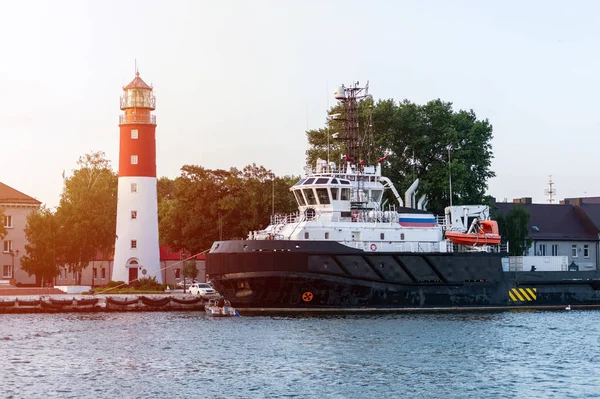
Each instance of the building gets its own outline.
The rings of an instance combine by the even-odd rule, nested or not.
[[[160,252],[161,278],[164,283],[174,286],[182,280],[182,260],[190,256],[180,251],[172,251],[168,246],[160,246]],[[82,271],[82,275],[81,284],[85,286],[105,286],[110,281],[114,264],[113,259],[102,259],[100,252],[95,260],[90,262],[89,266]],[[77,284],[77,276],[73,273],[69,273],[64,266],[56,277],[54,285],[64,286]],[[199,272],[196,279],[202,282],[206,280],[205,273],[205,257],[202,253],[201,255],[196,256],[196,265]],[[123,280],[114,280],[117,281],[125,281]]]
[[[130,281],[144,277],[155,277],[161,284],[163,280],[160,268],[156,166],[156,143],[155,139],[156,121],[153,111],[155,110],[155,100],[152,87],[145,83],[136,71],[136,77],[123,89],[124,93],[120,102],[120,107],[123,112],[119,118],[120,140],[118,182],[118,197],[114,264],[112,270],[112,281]]]
[[[0,280],[8,281],[14,284],[18,281],[23,283],[30,284],[35,283],[35,276],[30,276],[20,268],[20,258],[25,252],[26,239],[24,229],[26,225],[28,215],[32,212],[36,210],[41,206],[41,202],[5,184],[0,183],[0,208],[4,214],[3,226],[7,229],[7,234],[4,238],[2,244],[2,252],[0,256],[1,268]]]
[[[525,256],[567,256],[569,265],[575,264],[580,270],[596,270],[600,262],[599,240],[600,226],[600,202],[583,204],[581,199],[567,199],[558,204],[533,204],[531,198],[524,198],[514,199],[512,203],[495,203],[496,210],[506,214],[516,205],[521,205],[529,211],[530,217],[529,236],[532,240],[530,247],[526,251]]]

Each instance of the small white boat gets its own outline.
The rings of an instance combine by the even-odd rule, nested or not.
[[[234,307],[233,308],[227,299],[222,306],[219,306],[218,300],[212,298],[205,306],[205,311],[209,316],[218,317],[232,317],[239,316],[239,314]]]

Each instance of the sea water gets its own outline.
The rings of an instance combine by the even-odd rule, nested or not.
[[[194,312],[0,315],[0,397],[13,398],[393,398],[399,397],[432,398],[482,398],[501,397],[546,398],[581,398],[600,397],[600,311],[560,311],[405,313],[378,315],[261,316],[228,318],[213,318]]]

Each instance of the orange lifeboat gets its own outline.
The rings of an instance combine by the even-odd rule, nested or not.
[[[481,221],[476,228],[476,232],[470,232],[464,233],[449,231],[445,233],[447,239],[450,239],[453,243],[461,245],[479,246],[494,245],[501,243],[501,237],[499,234],[498,225],[496,221],[492,220],[487,220],[485,221]]]

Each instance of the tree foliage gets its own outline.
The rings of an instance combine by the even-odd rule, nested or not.
[[[183,262],[182,273],[184,279],[189,279],[193,281],[193,279],[195,279],[199,272],[195,259],[190,259]]]
[[[406,100],[398,103],[391,99],[374,102],[369,98],[359,103],[359,120],[360,130],[368,137],[372,135],[372,152],[362,154],[362,158],[372,164],[387,152],[391,155],[384,163],[384,174],[392,180],[400,192],[404,192],[417,177],[420,181],[418,192],[427,195],[429,210],[441,214],[446,206],[450,205],[450,174],[452,178],[452,204],[482,203],[487,187],[487,180],[495,175],[490,168],[493,155],[491,145],[492,127],[488,120],[478,120],[473,111],[453,111],[452,103],[439,100],[431,101],[424,105],[419,105]],[[341,129],[340,120],[328,120],[325,128],[307,131],[307,135],[310,147],[307,153],[307,162],[312,166],[317,158],[327,159],[327,148],[331,148],[329,159],[338,162],[342,153],[343,142],[332,138]],[[343,112],[338,108],[333,107],[329,113]],[[372,123],[372,130],[369,134],[368,125]]]
[[[5,223],[1,222],[3,223],[0,223],[0,239],[3,239],[8,233],[5,227]],[[5,218],[4,211],[1,207],[0,209],[0,221],[4,221],[4,216]]]
[[[515,205],[505,214],[496,210],[494,213],[493,218],[497,221],[500,234],[504,243],[508,243],[509,247],[509,255],[514,256],[522,256],[530,245],[532,240],[529,236],[530,214],[527,208],[526,208],[521,205]]]
[[[35,275],[37,283],[43,286],[46,282],[51,282],[58,274],[65,246],[64,238],[61,234],[60,224],[56,214],[46,207],[42,207],[28,215],[26,225],[24,231],[28,242],[25,246],[25,250],[26,254],[21,257],[21,269],[28,273],[29,276]]]
[[[288,188],[299,179],[293,176],[277,177],[264,167],[253,164],[246,166],[242,171],[235,168],[228,170],[211,170],[200,166],[190,165],[183,166],[181,176],[168,183],[163,180],[162,187],[168,187],[159,204],[159,227],[161,243],[177,250],[185,248],[194,253],[198,253],[209,248],[215,240],[247,237],[248,231],[266,227],[273,209],[277,212],[290,212],[298,209]]]
[[[103,152],[95,152],[80,157],[78,164],[78,169],[74,170],[72,176],[66,179],[58,208],[56,213],[61,226],[61,230],[65,245],[62,259],[67,266],[69,271],[77,273],[81,278],[81,271],[100,253],[106,260],[111,255],[115,240],[117,197],[117,176],[111,167]]]

